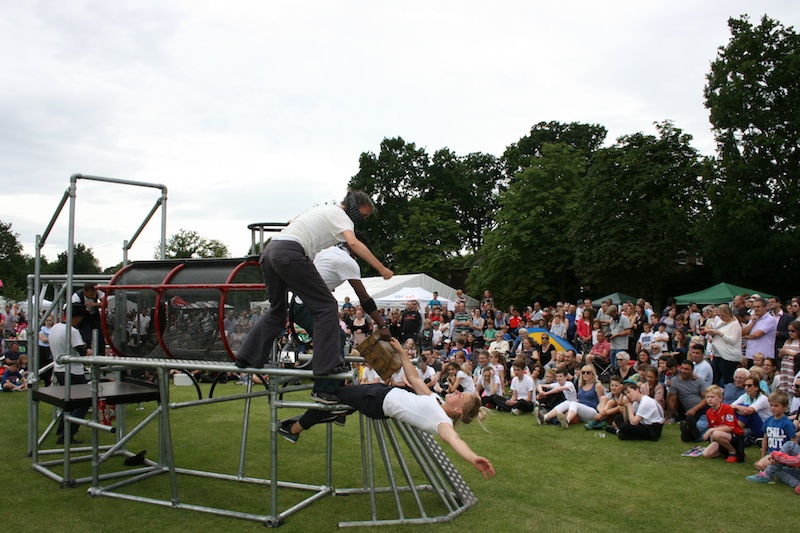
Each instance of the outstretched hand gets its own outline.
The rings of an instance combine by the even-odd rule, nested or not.
[[[495,476],[495,471],[490,461],[483,457],[478,456],[473,460],[473,464],[483,475],[487,479]]]

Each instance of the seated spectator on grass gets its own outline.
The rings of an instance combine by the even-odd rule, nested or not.
[[[542,340],[541,345],[536,346],[534,342],[534,347],[537,354],[538,360],[537,362],[543,365],[547,364],[554,356],[557,350],[554,345],[551,344],[549,334],[543,333],[541,338]]]
[[[487,366],[482,369],[482,374],[477,383],[476,384],[476,392],[480,395],[482,406],[489,408],[493,408],[495,404],[492,398],[495,396],[503,397],[503,392],[501,382],[499,377],[491,366]]]
[[[757,381],[761,390],[765,394],[769,394],[769,387],[767,383],[765,378],[766,374],[763,368],[755,365],[749,369],[750,375],[754,377]]]
[[[705,414],[708,421],[708,429],[702,434],[702,439],[710,443],[702,453],[702,457],[709,458],[724,456],[727,462],[744,462],[744,454],[743,430],[737,422],[732,406],[727,405],[722,403],[723,391],[719,386],[713,385],[705,391],[705,400],[709,408]]]
[[[529,374],[534,384],[534,396],[537,387],[543,382],[544,374],[544,367],[539,364],[534,364],[529,370]]]
[[[589,430],[596,430],[605,428],[612,424],[616,416],[620,413],[621,405],[621,397],[623,390],[622,380],[617,376],[611,376],[609,384],[610,391],[602,397],[598,406],[598,413],[593,421],[589,422],[583,426]]]
[[[567,379],[568,374],[565,367],[554,370],[555,381],[549,382],[548,373],[553,371],[548,369],[545,374],[545,382],[539,385],[536,398],[539,405],[535,407],[536,420],[540,423],[544,423],[545,415],[549,414],[558,405],[566,401],[573,401],[577,398],[577,394],[575,386],[573,382]],[[554,415],[547,420],[554,418],[555,414]]]
[[[589,352],[586,356],[586,364],[592,364],[596,361],[604,366],[604,367],[610,364],[610,343],[605,336],[600,336],[599,340],[592,346]],[[598,368],[598,372],[602,371]]]
[[[764,421],[771,416],[770,408],[768,398],[761,389],[756,378],[752,375],[745,379],[744,387],[746,392],[731,404],[740,427],[749,429],[754,438],[759,438],[763,436],[763,429]]]
[[[723,397],[723,403],[731,404],[745,393],[745,381],[750,375],[749,371],[745,368],[740,367],[734,371],[733,378],[733,382],[725,385]]]
[[[578,379],[579,375],[579,366],[576,360],[576,354],[571,350],[567,350],[564,354],[564,361],[563,368],[565,368],[567,372],[567,378],[577,384]]]
[[[6,370],[0,378],[0,384],[3,392],[22,392],[27,391],[27,383],[19,369],[19,360],[13,360],[6,363]]]
[[[651,365],[640,372],[640,380],[639,387],[642,392],[642,394],[651,398],[658,403],[662,410],[662,413],[666,408],[666,389],[663,384],[659,383],[658,378],[658,372],[656,368]]]
[[[651,366],[651,362],[650,353],[646,350],[642,350],[637,353],[637,357],[636,361],[634,365],[634,369],[636,373],[641,375],[644,369]]]
[[[689,356],[694,364],[694,372],[696,376],[704,382],[706,387],[709,387],[713,381],[713,369],[710,363],[705,358],[705,351],[703,346],[699,344],[693,344],[690,349]]]
[[[762,439],[761,456],[760,460],[755,463],[754,467],[760,471],[756,475],[746,477],[749,481],[767,483],[773,481],[763,472],[774,462],[770,454],[774,451],[780,451],[786,442],[797,442],[797,433],[793,424],[786,415],[789,408],[789,400],[788,395],[781,391],[774,391],[769,397],[771,416],[764,422],[764,438]]]
[[[472,375],[473,379],[477,382],[481,378],[484,368],[488,367],[489,361],[489,355],[487,351],[483,349],[477,349],[473,356],[473,360],[476,362],[472,371]]]
[[[678,375],[670,380],[667,403],[669,411],[680,421],[681,438],[683,442],[699,441],[708,428],[708,422],[706,416],[707,404],[704,398],[706,388],[704,382],[695,377],[693,363],[687,359],[680,365]]]
[[[360,384],[370,384],[383,383],[383,382],[378,372],[373,369],[369,363],[365,361],[363,369],[361,373]]]
[[[545,365],[543,365],[545,369],[552,369],[554,370],[564,365],[564,361],[566,353],[563,349],[556,352],[556,353],[554,358],[549,362]]]
[[[430,390],[433,390],[437,380],[437,373],[434,367],[428,364],[429,357],[425,355],[430,354],[431,350],[427,348],[420,357],[417,368],[418,374],[420,378]]]
[[[475,384],[470,375],[461,368],[457,362],[453,361],[447,364],[446,369],[447,376],[446,381],[447,386],[445,391],[438,391],[447,394],[458,392],[463,392],[471,394],[475,394]]]
[[[525,366],[523,361],[519,359],[512,364],[512,371],[514,375],[510,384],[511,397],[507,399],[499,395],[492,396],[492,400],[497,410],[511,412],[516,415],[533,411],[533,396],[534,390],[533,381],[529,375],[525,374]]]
[[[671,343],[672,345],[671,354],[675,357],[679,364],[687,357],[689,347],[689,343],[686,335],[682,329],[675,329]]]
[[[617,368],[614,369],[614,374],[620,376],[624,382],[626,380],[632,380],[636,372],[630,362],[630,356],[627,352],[621,351],[616,354]]]
[[[657,441],[660,437],[665,419],[662,407],[652,397],[645,395],[635,384],[628,383],[624,384],[624,392],[621,399],[622,403],[621,414],[617,415],[615,423],[618,427],[616,434],[620,440],[644,440]]]
[[[598,413],[597,408],[604,393],[603,385],[598,380],[594,365],[585,365],[580,371],[580,377],[575,400],[562,402],[544,416],[544,423],[556,417],[564,430],[568,429],[570,424],[574,421],[588,422],[594,419]]]
[[[501,382],[501,392],[505,387],[507,382],[506,375],[507,369],[504,355],[498,351],[491,351],[489,358],[490,365],[494,368],[496,374],[499,378]]]
[[[780,380],[780,376],[777,368],[774,359],[769,358],[764,361],[763,369],[765,373],[765,380],[768,386],[769,393],[771,393],[778,389],[779,384]]]
[[[507,356],[511,349],[510,340],[510,336],[508,333],[508,325],[503,324],[495,338],[496,339],[489,344],[489,353],[496,351],[501,352],[505,356]]]
[[[3,355],[5,359],[5,363],[8,365],[11,361],[17,361],[21,355],[18,342],[13,341],[9,343],[8,348],[2,355]]]
[[[672,377],[676,376],[678,373],[677,362],[672,356],[660,357],[658,363],[658,369],[659,383],[665,386],[665,389],[669,390],[669,383]]]
[[[758,478],[758,474],[747,478],[752,481],[758,481],[764,483],[770,483],[775,479],[793,488],[796,494],[800,495],[800,445],[792,441],[789,441],[784,444],[779,452],[772,452],[771,456],[774,462],[765,468],[763,479],[751,479],[751,477]]]

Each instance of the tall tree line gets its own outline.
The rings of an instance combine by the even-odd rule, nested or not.
[[[540,122],[499,157],[478,153],[459,156],[445,147],[431,154],[400,138],[384,139],[378,153],[362,153],[359,171],[348,185],[365,190],[374,197],[380,215],[369,221],[365,230],[375,251],[389,260],[397,273],[424,272],[450,282],[454,271],[468,270],[467,289],[475,295],[489,287],[501,303],[524,305],[539,297],[547,301],[619,291],[661,301],[668,296],[701,288],[711,282],[724,280],[783,295],[800,291],[796,276],[800,238],[796,230],[800,216],[800,120],[800,36],[766,15],[757,26],[746,17],[729,19],[731,37],[712,63],[704,93],[717,145],[716,157],[703,157],[691,144],[692,136],[667,119],[654,124],[655,135],[643,132],[624,135],[605,147],[607,130],[599,124]]]

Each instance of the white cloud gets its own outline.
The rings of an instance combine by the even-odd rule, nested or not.
[[[9,3],[0,22],[0,62],[5,76],[0,88],[0,167],[4,206],[0,220],[11,222],[30,254],[35,234],[42,232],[74,172],[165,184],[169,189],[168,234],[184,227],[227,243],[234,255],[242,255],[251,241],[245,225],[258,221],[284,221],[312,205],[340,198],[364,151],[377,151],[382,138],[399,136],[432,152],[445,146],[459,154],[486,152],[498,155],[542,120],[594,122],[609,128],[609,143],[621,135],[652,130],[652,122],[668,119],[695,137],[698,149],[710,155],[714,148],[701,95],[709,63],[728,39],[727,18],[749,12],[755,23],[764,12],[788,25],[797,24],[798,13],[792,0],[761,1],[755,13],[750,2],[677,1],[639,2],[505,2],[495,5],[474,1],[384,3],[380,2],[146,1],[94,1]],[[79,185],[77,240],[91,246],[105,267],[120,261],[122,240],[130,237],[158,196],[156,192],[82,181]],[[149,260],[158,237],[157,219],[146,229],[130,256]],[[44,249],[51,260],[66,247],[65,213]]]

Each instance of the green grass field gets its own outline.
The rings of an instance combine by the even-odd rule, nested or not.
[[[680,457],[690,446],[680,441],[678,426],[666,426],[660,442],[620,442],[613,436],[576,427],[566,431],[556,426],[538,427],[532,417],[498,413],[488,420],[489,433],[476,424],[459,428],[462,435],[475,451],[492,459],[498,475],[488,481],[453,453],[449,454],[480,502],[448,524],[391,526],[392,531],[613,531],[699,531],[728,532],[760,530],[795,531],[799,497],[786,485],[757,485],[745,481],[759,452],[751,447],[745,464],[728,464],[721,460]],[[2,489],[5,531],[31,531],[263,531],[265,526],[259,523],[86,494],[87,485],[67,489],[33,470],[27,452],[27,395],[0,393],[0,443],[5,455]],[[243,402],[232,402],[175,410],[170,413],[177,466],[236,474],[241,437]],[[269,489],[263,486],[182,475],[179,479],[181,501],[260,514],[269,513]],[[370,519],[368,495],[326,497],[287,519],[278,531],[333,531],[339,521]],[[325,428],[319,427],[304,433],[296,446],[279,440],[280,479],[323,485]],[[333,426],[334,486],[357,487],[361,480],[358,416],[351,416],[345,428]],[[245,475],[269,478],[267,401],[262,397],[253,403]],[[168,476],[157,476],[124,489],[127,493],[170,500]],[[128,449],[134,453],[147,448],[149,459],[157,456],[155,423],[133,439]],[[397,516],[391,496],[380,495],[378,510],[389,518]],[[152,411],[156,404],[145,404],[142,412],[128,405],[129,427]],[[287,488],[279,496],[281,510],[305,495]],[[172,402],[193,398],[193,388],[172,386]],[[215,395],[239,393],[244,389],[230,384],[218,386]],[[89,462],[74,466],[76,475],[89,475]],[[52,407],[41,404],[41,417],[49,418]],[[106,468],[121,466],[123,458],[115,456]],[[88,440],[90,431],[82,427],[79,437]],[[304,401],[309,393],[297,393],[296,398]],[[50,436],[46,443],[55,445],[55,436]]]

